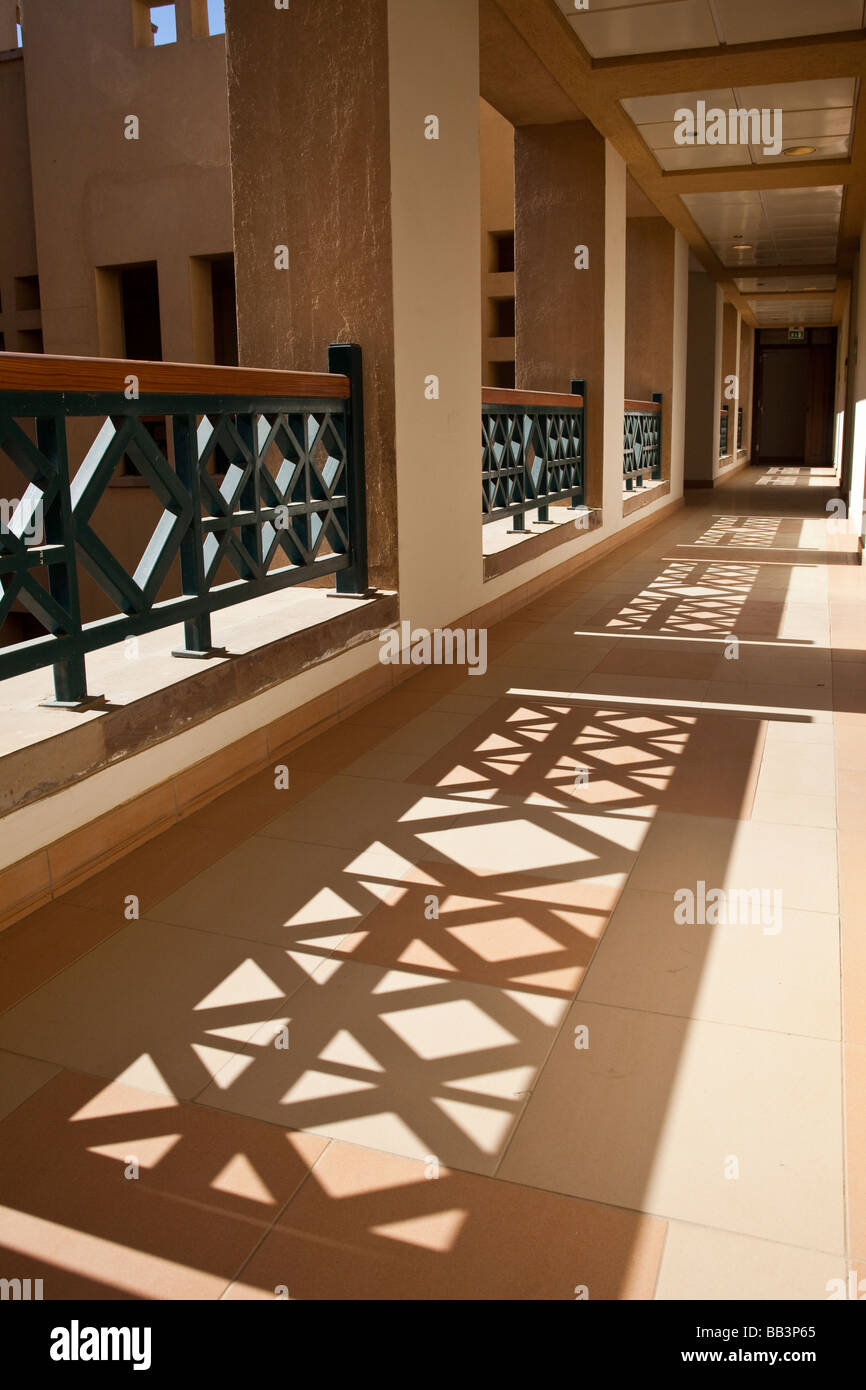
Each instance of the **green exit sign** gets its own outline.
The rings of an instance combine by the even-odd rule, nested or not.
[[[793,327],[789,327],[788,332],[788,342],[804,342],[806,337],[806,332],[805,328]]]

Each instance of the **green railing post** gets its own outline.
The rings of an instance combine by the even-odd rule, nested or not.
[[[61,413],[36,419],[36,445],[51,465],[56,481],[56,494],[47,509],[44,519],[46,544],[63,546],[64,560],[61,565],[48,565],[48,585],[50,594],[70,617],[72,631],[66,635],[79,643],[82,631],[70,486],[65,420]],[[53,662],[55,697],[51,704],[76,705],[88,699],[85,657],[82,649]]]
[[[652,401],[658,404],[659,408],[657,413],[658,427],[658,435],[657,460],[652,470],[652,478],[659,481],[662,477],[662,452],[663,446],[662,442],[663,422],[663,396],[661,392],[652,392]]]
[[[586,379],[571,379],[570,388],[570,393],[582,397],[582,404],[580,408],[581,464],[581,480],[580,497],[578,501],[577,494],[573,495],[568,510],[580,510],[586,508],[586,483],[588,450],[587,449],[586,420]]]
[[[192,499],[192,521],[180,543],[180,563],[182,594],[204,601],[206,592],[204,567],[202,515],[196,416],[187,414],[172,416],[175,471]],[[213,651],[210,613],[203,608],[198,615],[184,622],[184,648],[174,650],[173,655],[189,657],[206,657]]]
[[[369,593],[367,535],[367,508],[365,466],[365,441],[362,348],[354,343],[331,344],[328,350],[329,372],[345,375],[350,382],[350,395],[346,405],[346,486],[350,552],[352,557],[352,565],[336,574],[336,591],[338,595],[365,596]]]

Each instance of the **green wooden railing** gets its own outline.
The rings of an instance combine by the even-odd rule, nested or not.
[[[642,487],[646,478],[657,480],[662,476],[662,393],[653,393],[651,401],[625,400],[624,407],[623,474],[626,492]]]
[[[514,531],[526,530],[526,513],[537,508],[537,523],[548,524],[550,503],[568,501],[572,509],[583,508],[585,492],[585,382],[573,381],[571,395],[487,388],[482,390],[482,519],[484,524],[512,516]]]
[[[87,697],[86,657],[89,652],[182,621],[186,642],[179,656],[211,652],[211,614],[231,605],[331,573],[340,592],[365,592],[367,582],[361,349],[344,343],[329,350],[329,372],[322,374],[0,353],[0,468],[22,482],[0,525],[0,679],[52,665],[57,703],[76,704]],[[93,518],[117,472],[135,472],[158,501],[159,519],[133,573],[125,565],[126,537],[109,535]],[[86,570],[114,612],[94,621],[82,621],[81,572]],[[29,613],[39,632],[26,640],[9,642],[7,622],[15,605]],[[75,460],[73,443],[85,429],[93,442]]]

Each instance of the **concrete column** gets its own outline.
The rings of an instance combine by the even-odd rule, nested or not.
[[[736,460],[736,415],[738,403],[739,321],[739,313],[733,305],[725,300],[722,312],[722,351],[720,389],[721,395],[720,408],[728,407],[728,455],[731,459]]]
[[[329,342],[356,341],[364,348],[368,460],[368,525],[372,584],[396,588],[394,340],[390,211],[388,0],[317,0],[316,5],[252,6],[245,0],[226,0],[226,41],[239,351],[240,365],[323,371]]]
[[[618,524],[622,508],[622,419],[624,395],[626,170],[621,158],[588,121],[518,127],[515,138],[516,377],[518,388],[567,392],[573,377],[587,380],[587,500],[591,506],[605,505],[605,523]],[[588,268],[576,268],[577,248],[586,248]]]
[[[722,331],[722,292],[712,278],[704,271],[689,273],[689,286],[685,440],[685,486],[711,487],[718,470],[719,428],[721,397]]]
[[[330,341],[357,341],[364,348],[369,538],[372,583],[391,588],[399,584],[404,615],[418,625],[432,626],[469,608],[479,586],[481,559],[480,432],[480,218],[478,17],[476,0],[440,0],[432,7],[408,0],[324,0],[280,10],[227,0],[227,49],[240,361],[247,365],[321,370]],[[278,268],[280,245],[287,248],[288,269]]]
[[[673,415],[675,301],[677,233],[662,217],[636,217],[627,221],[626,337],[625,397],[638,400],[650,400],[654,391],[663,392],[662,447],[662,477],[670,478]]]
[[[740,404],[743,409],[743,448],[751,457],[752,447],[752,427],[754,370],[755,330],[741,318],[740,335],[740,356],[738,377],[740,392]]]

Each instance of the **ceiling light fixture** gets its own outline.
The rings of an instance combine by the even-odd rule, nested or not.
[[[745,251],[752,250],[753,248],[752,244],[743,242],[733,244],[732,249],[734,251]]]
[[[816,147],[809,145],[797,145],[783,149],[782,154],[787,157],[800,157],[817,153]]]

